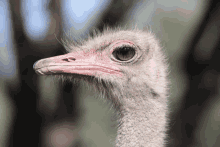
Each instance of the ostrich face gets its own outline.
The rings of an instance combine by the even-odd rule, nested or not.
[[[115,142],[116,146],[145,146],[149,147],[154,146],[160,147],[164,146],[164,141],[166,121],[166,116],[167,108],[166,104],[168,91],[167,64],[166,59],[157,40],[155,38],[152,33],[139,30],[127,30],[123,31],[119,30],[104,30],[103,34],[96,34],[95,37],[89,39],[78,46],[72,45],[68,42],[64,43],[67,44],[66,49],[69,49],[69,53],[64,55],[43,59],[34,64],[34,68],[37,73],[42,75],[51,74],[57,75],[61,74],[70,75],[70,78],[83,80],[91,86],[95,85],[96,94],[101,94],[100,98],[108,99],[113,105],[119,117],[118,133]]]
[[[84,42],[84,44],[78,47],[72,46],[68,46],[72,51],[69,53],[64,55],[43,59],[38,61],[34,64],[34,68],[37,73],[42,75],[49,74],[57,74],[64,73],[86,75],[93,76],[99,79],[103,80],[107,82],[111,82],[114,86],[119,85],[122,87],[127,87],[131,84],[136,87],[140,90],[141,86],[145,85],[154,89],[155,84],[159,81],[162,73],[164,73],[164,69],[160,68],[160,64],[164,64],[162,55],[160,53],[158,45],[157,47],[157,42],[154,38],[151,33],[147,32],[143,32],[138,30],[128,31],[112,31],[107,30],[103,34],[99,34],[95,37]],[[161,79],[163,83],[163,78],[161,78]]]

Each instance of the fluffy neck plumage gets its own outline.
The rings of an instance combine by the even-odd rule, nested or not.
[[[121,116],[118,121],[119,121],[119,126],[117,132],[117,137],[115,143],[115,147],[164,147],[164,142],[166,127],[166,109],[167,111],[166,97],[162,97],[158,94],[157,94],[151,89],[146,87],[146,84],[139,87],[133,85],[129,85],[123,89],[123,94],[121,98],[119,98],[121,103],[120,110]],[[129,88],[133,87],[133,89]],[[116,91],[118,90],[113,90]]]

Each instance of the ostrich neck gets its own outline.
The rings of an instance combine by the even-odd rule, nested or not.
[[[133,95],[128,92],[127,96],[122,98],[122,109],[121,113],[122,113],[121,117],[119,121],[120,125],[118,129],[116,141],[116,147],[163,147],[164,145],[165,132],[166,120],[166,97],[155,96],[151,93],[150,92],[143,94],[144,93]]]

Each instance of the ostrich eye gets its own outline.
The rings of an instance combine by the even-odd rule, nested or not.
[[[131,59],[135,56],[135,52],[136,53],[134,48],[132,47],[122,47],[115,49],[112,54],[113,54],[113,55],[117,60],[122,61],[127,61]]]

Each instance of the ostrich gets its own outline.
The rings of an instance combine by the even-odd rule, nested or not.
[[[64,43],[69,53],[62,55],[39,60],[33,66],[37,74],[44,75],[58,75],[70,77],[74,79],[84,80],[97,88],[99,92],[103,94],[103,97],[113,102],[113,106],[119,115],[118,121],[117,136],[115,140],[115,147],[164,147],[166,143],[165,139],[166,135],[167,118],[166,116],[168,111],[167,107],[168,85],[168,66],[166,58],[163,51],[153,33],[137,29],[129,29],[125,30],[115,29],[105,29],[102,33],[98,33],[77,45],[69,42]]]

